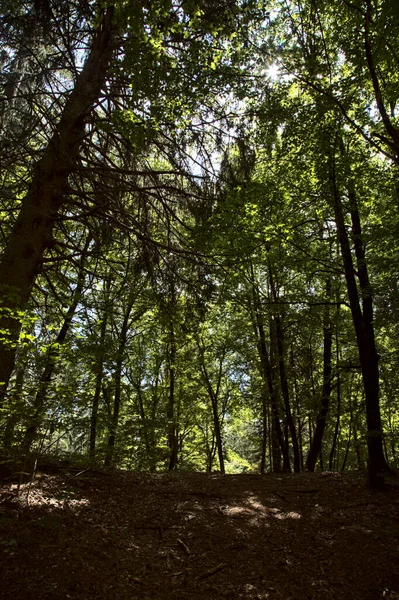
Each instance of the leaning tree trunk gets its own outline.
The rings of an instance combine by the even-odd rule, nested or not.
[[[361,308],[349,240],[345,224],[342,202],[337,183],[334,160],[331,171],[332,193],[332,200],[343,262],[348,294],[357,342],[366,401],[367,436],[368,458],[368,472],[370,485],[375,488],[383,484],[383,473],[390,471],[383,452],[382,427],[379,400],[379,378],[378,355],[374,337],[372,293],[369,279],[359,216],[354,188],[351,183],[349,191],[353,243],[357,262],[357,272],[362,298],[363,312]]]
[[[108,72],[115,47],[115,33],[113,23],[113,9],[111,5],[107,10],[95,35],[90,52],[64,107],[59,122],[49,143],[41,158],[35,166],[33,177],[0,263],[0,330],[7,331],[2,337],[0,348],[0,406],[3,402],[14,365],[16,348],[21,327],[21,315],[26,307],[37,275],[41,268],[46,248],[53,244],[52,233],[54,223],[60,207],[68,202],[68,179],[77,162],[80,145],[85,134],[85,122],[101,92]]]
[[[309,451],[306,463],[306,469],[311,472],[314,471],[317,460],[322,448],[322,442],[326,426],[326,418],[328,413],[332,388],[332,340],[333,334],[330,316],[330,309],[329,304],[331,297],[331,282],[327,279],[326,288],[326,303],[324,311],[324,339],[323,362],[323,384],[322,389],[320,410],[317,416],[316,425],[312,442]]]

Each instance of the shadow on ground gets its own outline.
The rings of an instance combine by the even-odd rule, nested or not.
[[[383,492],[369,492],[362,476],[356,474],[294,475],[231,475],[227,476],[196,474],[150,475],[88,470],[80,474],[44,475],[32,485],[26,484],[16,498],[15,488],[3,487],[0,502],[0,598],[9,600],[74,599],[128,600],[135,599],[202,599],[341,600],[378,600],[399,598],[399,502],[398,486]]]

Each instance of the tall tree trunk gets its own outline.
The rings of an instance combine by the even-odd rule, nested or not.
[[[293,383],[295,402],[295,408],[297,416],[298,438],[299,449],[300,457],[300,463],[301,471],[305,470],[304,469],[303,444],[303,424],[302,420],[300,416],[300,409],[299,388],[296,373],[294,352],[293,345],[291,345],[290,360],[290,364],[292,372],[293,378]]]
[[[224,456],[223,449],[223,442],[221,432],[218,401],[221,383],[223,366],[224,354],[220,359],[216,385],[216,389],[214,391],[205,362],[204,350],[200,348],[201,367],[204,377],[206,387],[211,400],[215,437],[220,469],[221,474],[225,474]]]
[[[262,441],[261,450],[260,473],[264,474],[266,470],[266,457],[268,437],[268,400],[266,392],[266,387],[264,382],[262,388],[261,398],[262,404]]]
[[[362,296],[363,313],[360,304],[348,234],[346,229],[342,202],[337,183],[335,168],[335,160],[333,160],[331,175],[332,187],[332,197],[346,280],[348,294],[357,342],[366,401],[368,464],[369,483],[373,487],[379,487],[383,485],[383,473],[390,471],[383,452],[382,433],[382,427],[379,400],[379,378],[378,357],[374,336],[372,294],[369,280],[356,198],[353,183],[349,185],[350,209],[353,241],[357,263],[357,273]]]
[[[176,407],[176,358],[177,352],[174,325],[171,317],[169,325],[169,354],[168,361],[169,383],[169,391],[167,411],[167,416],[168,430],[167,434],[168,438],[169,453],[169,470],[174,470],[178,463],[178,437],[177,430]],[[174,292],[172,292],[172,306],[174,303]]]
[[[96,448],[98,412],[102,388],[103,375],[105,355],[105,342],[108,317],[108,297],[110,285],[110,280],[108,277],[105,287],[105,304],[102,316],[99,343],[97,350],[96,367],[96,376],[95,387],[91,411],[89,446],[89,454],[92,459],[95,459]]]
[[[146,455],[145,457],[148,462],[150,466],[150,471],[154,471],[154,467],[152,459],[152,447],[150,442],[150,438],[148,430],[148,421],[146,413],[142,387],[141,386],[141,382],[139,379],[134,386],[136,388],[138,404],[139,414],[140,414],[141,426],[139,433],[139,437],[144,439],[144,444]]]
[[[396,390],[391,387],[388,375],[385,370],[382,370],[382,376],[384,383],[385,393],[387,400],[387,419],[389,427],[389,434],[390,448],[394,467],[396,468],[397,464],[397,452],[395,443],[396,441],[396,435],[395,426],[393,420],[396,414],[395,404],[396,396]]]
[[[43,411],[45,409],[48,391],[60,352],[60,348],[64,343],[82,294],[85,278],[85,263],[91,239],[88,236],[82,254],[79,269],[76,286],[72,297],[71,304],[64,318],[64,321],[55,341],[54,346],[50,346],[46,355],[46,365],[42,373],[33,405],[33,412],[23,438],[22,449],[24,453],[28,453],[35,438],[39,426],[42,419]]]
[[[332,388],[332,343],[333,333],[330,315],[330,308],[329,304],[331,299],[331,281],[328,279],[326,283],[326,304],[324,310],[324,319],[323,366],[323,384],[320,405],[320,409],[317,416],[316,425],[312,442],[307,458],[306,465],[306,469],[311,472],[314,471],[318,456],[321,452],[322,448],[322,442],[326,426],[326,418],[328,413]]]
[[[335,456],[338,443],[339,433],[340,429],[341,409],[341,395],[342,391],[341,380],[341,374],[339,366],[339,362],[340,352],[338,334],[338,327],[336,327],[335,337],[336,341],[336,364],[337,374],[336,397],[337,399],[336,416],[332,445],[330,453],[329,462],[329,469],[330,471],[334,469],[334,460],[337,465],[337,461],[335,461]]]
[[[125,356],[124,356],[131,312],[135,301],[135,296],[132,295],[129,300],[125,311],[119,338],[119,342],[116,357],[114,375],[114,386],[115,384],[113,411],[112,411],[106,455],[104,462],[105,466],[111,466],[113,462],[116,437],[117,430],[119,422],[119,418],[121,402],[121,385],[123,364]]]
[[[263,377],[264,377],[267,383],[269,390],[270,401],[273,418],[272,419],[272,429],[274,433],[274,439],[277,440],[283,459],[283,472],[291,472],[290,462],[289,458],[288,447],[284,439],[284,435],[281,425],[278,407],[275,386],[272,377],[271,366],[267,349],[265,332],[262,323],[258,320],[258,353],[260,358]],[[279,469],[280,461],[277,455],[278,453],[278,447],[274,443],[274,465]]]
[[[300,472],[300,455],[296,429],[291,409],[285,361],[284,350],[284,334],[280,314],[278,308],[278,297],[271,268],[269,264],[269,275],[272,294],[276,309],[274,314],[274,318],[276,330],[277,345],[279,368],[282,395],[283,397],[287,424],[290,432],[294,456],[294,472]]]
[[[281,460],[282,456],[281,452],[281,448],[276,429],[276,422],[273,416],[273,410],[270,405],[269,418],[270,442],[270,449],[269,451],[270,455],[270,459],[271,471],[275,473],[280,473],[283,469]]]
[[[53,244],[52,233],[53,225],[60,207],[68,202],[68,178],[77,162],[81,142],[85,134],[85,120],[92,110],[104,84],[115,47],[115,35],[113,23],[113,9],[111,5],[104,14],[93,41],[91,49],[74,88],[69,95],[57,126],[47,148],[35,166],[33,178],[10,236],[0,263],[0,330],[6,331],[0,349],[0,406],[3,402],[14,365],[16,348],[21,327],[20,313],[25,311],[37,274],[41,268],[46,247]]]
[[[291,471],[288,449],[285,443],[281,426],[278,408],[275,388],[272,376],[270,360],[266,342],[266,338],[261,310],[259,295],[259,291],[256,286],[254,278],[253,266],[251,265],[252,292],[253,306],[253,313],[252,317],[254,330],[257,341],[257,346],[260,363],[260,370],[263,381],[268,385],[270,401],[272,413],[272,429],[278,441],[283,458],[283,469],[286,473]],[[276,451],[276,447],[274,445],[274,468],[278,467],[280,462],[275,455]]]

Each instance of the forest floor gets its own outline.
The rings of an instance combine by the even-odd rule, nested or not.
[[[166,474],[141,474],[101,469],[42,475],[21,487],[17,497],[16,486],[6,482],[0,489],[0,599],[20,600],[65,599],[88,600],[130,600],[134,599],[183,600],[256,599],[285,600],[378,600],[399,598],[399,482],[395,476],[385,492],[368,491],[363,474],[244,475]]]

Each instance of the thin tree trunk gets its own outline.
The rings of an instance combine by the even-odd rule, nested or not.
[[[224,355],[220,358],[216,386],[216,390],[214,391],[206,366],[204,353],[203,349],[200,349],[201,367],[204,377],[205,383],[211,402],[212,408],[214,429],[220,469],[221,474],[225,474],[224,456],[223,449],[223,442],[221,432],[219,412],[218,401],[221,383],[223,366]]]
[[[113,6],[106,10],[94,38],[90,52],[75,85],[66,102],[59,122],[49,143],[41,158],[36,164],[31,184],[22,204],[21,209],[7,243],[0,265],[0,330],[8,332],[2,337],[6,339],[0,346],[0,407],[4,401],[9,381],[14,365],[16,348],[21,328],[20,313],[25,311],[37,274],[41,268],[46,248],[54,243],[52,236],[53,225],[60,207],[68,202],[68,178],[76,164],[78,158],[80,145],[85,133],[85,120],[91,111],[103,87],[115,47],[115,33],[113,23]]]
[[[354,372],[353,373],[350,381],[349,390],[349,410],[350,414],[349,433],[344,459],[341,470],[344,471],[347,461],[349,454],[350,446],[352,438],[352,434],[354,427],[354,403],[352,397],[353,390]],[[356,395],[355,397],[355,403],[356,401]]]
[[[305,470],[304,469],[303,444],[303,424],[300,413],[299,388],[296,373],[294,352],[293,345],[291,345],[290,360],[291,367],[293,379],[293,383],[295,402],[295,408],[297,416],[298,440],[300,457],[300,461],[301,471]]]
[[[306,462],[306,469],[311,472],[314,471],[318,456],[321,452],[322,448],[322,442],[326,426],[326,418],[328,413],[332,388],[332,343],[333,333],[330,315],[330,309],[329,305],[331,297],[331,281],[328,279],[326,283],[326,304],[324,310],[324,322],[323,377],[323,384],[320,405],[320,409],[317,416],[316,427]]]
[[[263,387],[261,396],[262,404],[262,441],[261,452],[260,473],[264,475],[266,468],[266,457],[268,437],[268,433],[267,429],[268,425],[267,421],[268,413],[268,401],[266,393],[265,385],[263,382]]]
[[[105,355],[105,340],[107,327],[108,313],[107,302],[103,310],[100,334],[99,345],[97,351],[98,353],[96,363],[96,376],[95,387],[91,411],[90,429],[89,450],[90,457],[94,460],[96,452],[97,425],[98,417],[98,412],[102,388],[103,375]],[[106,285],[106,297],[108,297],[110,283],[110,279],[108,279]]]
[[[338,442],[340,428],[341,410],[341,394],[342,390],[341,381],[341,373],[339,367],[339,349],[338,330],[336,327],[336,362],[337,374],[336,397],[337,399],[336,416],[332,445],[330,453],[329,462],[329,469],[330,471],[334,469],[336,463],[337,465],[336,453]]]
[[[283,398],[287,424],[290,432],[294,457],[294,472],[300,472],[300,455],[296,429],[291,410],[291,408],[284,353],[284,334],[280,314],[277,308],[278,297],[270,265],[269,266],[269,276],[273,299],[276,305],[276,310],[274,315],[274,319],[276,328],[276,336],[281,389]]]
[[[254,310],[254,314],[253,325],[257,340],[257,347],[260,360],[261,370],[261,374],[264,382],[268,385],[270,401],[272,413],[272,429],[277,440],[283,457],[283,470],[286,472],[291,472],[288,450],[284,440],[283,433],[281,426],[276,396],[275,386],[273,381],[269,356],[266,343],[266,338],[262,316],[260,312],[259,301],[256,288],[253,286]],[[280,461],[276,455],[278,450],[274,444],[274,469],[278,468]]]
[[[144,444],[146,452],[146,458],[150,465],[150,471],[154,471],[151,456],[152,452],[152,448],[150,442],[148,431],[147,419],[146,412],[144,404],[143,392],[141,388],[140,381],[138,381],[136,385],[138,403],[139,411],[142,427],[140,433],[140,439],[141,437],[141,431],[144,439]]]
[[[279,445],[273,427],[273,420],[271,407],[269,402],[268,409],[268,444],[269,458],[270,472],[281,472],[281,454]],[[275,455],[276,453],[277,465],[275,462]]]
[[[175,392],[176,384],[176,357],[177,353],[174,326],[173,321],[170,319],[169,330],[169,356],[168,360],[169,382],[169,392],[167,412],[168,430],[168,444],[170,453],[168,470],[174,470],[178,463],[178,441],[176,411],[176,396]],[[172,292],[172,307],[174,304],[174,289]]]
[[[285,459],[283,454],[283,461],[285,460],[287,465],[282,468],[287,472],[291,472],[289,453],[290,444],[289,437],[289,427],[286,414],[284,401],[281,401],[280,395],[281,387],[281,382],[279,366],[279,354],[277,348],[277,334],[275,321],[271,315],[269,319],[270,355],[271,380],[272,379],[275,396],[275,402],[277,407],[282,407],[284,419],[281,419],[281,424],[283,436],[283,441],[285,449]]]
[[[109,434],[106,454],[104,462],[105,466],[111,466],[113,462],[117,430],[119,422],[119,418],[121,402],[121,391],[122,369],[125,356],[124,356],[127,339],[127,334],[129,325],[130,315],[135,301],[135,297],[131,296],[128,301],[123,320],[119,338],[119,343],[116,356],[114,376],[115,389],[114,396],[114,401]]]

